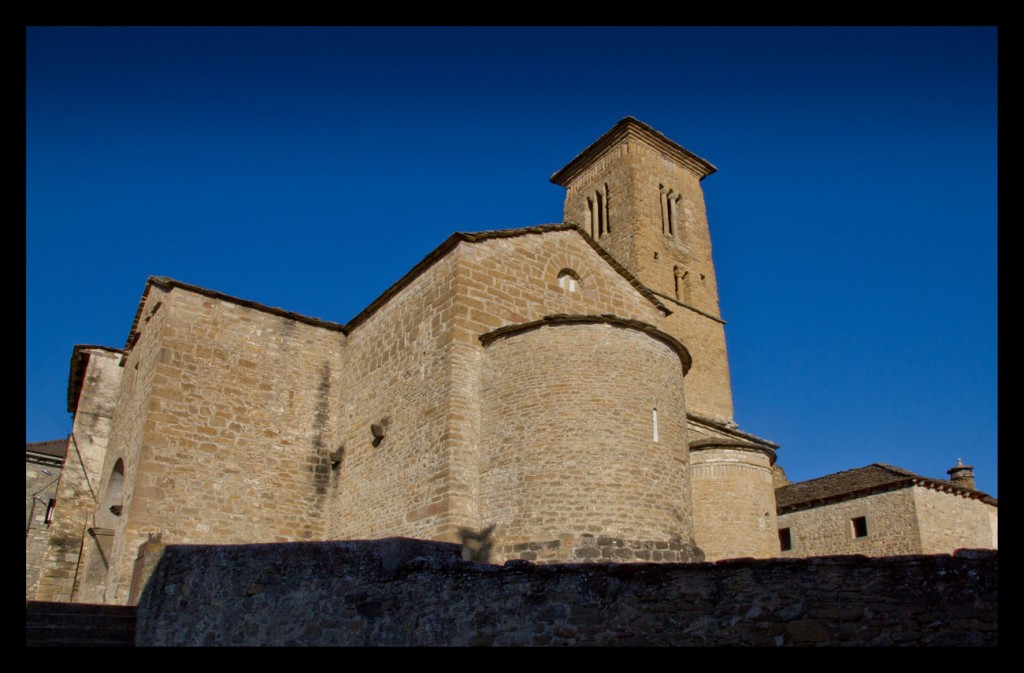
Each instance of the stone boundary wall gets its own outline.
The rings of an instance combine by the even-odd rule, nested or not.
[[[515,560],[499,566],[462,561],[460,545],[393,538],[386,540],[225,546],[168,546],[138,603],[137,646],[496,646],[599,645],[635,646],[810,645],[880,646],[897,645],[950,646],[997,645],[997,552],[970,550],[948,555],[871,558],[856,556],[761,560],[745,559],[699,564],[579,564],[539,565]]]

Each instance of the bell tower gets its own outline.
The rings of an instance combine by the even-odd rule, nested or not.
[[[564,220],[578,225],[647,287],[664,300],[673,313],[666,318],[662,329],[683,341],[694,357],[694,366],[687,378],[687,407],[694,412],[720,422],[732,423],[733,410],[723,322],[719,314],[719,305],[706,210],[700,182],[717,168],[633,117],[625,117],[552,177],[551,181],[566,188]]]

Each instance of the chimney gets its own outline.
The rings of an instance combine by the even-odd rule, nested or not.
[[[962,460],[958,457],[957,465],[946,471],[950,476],[950,481],[955,485],[963,488],[967,488],[972,490],[976,490],[973,471],[973,466],[963,465]]]

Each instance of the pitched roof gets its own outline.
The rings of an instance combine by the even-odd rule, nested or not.
[[[216,291],[179,281],[168,277],[156,276],[150,276],[147,280],[124,350],[125,352],[130,351],[138,337],[142,321],[142,315],[151,287],[155,285],[167,289],[178,287],[205,296],[230,302],[239,305],[332,330],[343,331],[345,326],[336,323],[302,315],[276,307],[272,307],[249,300],[239,298]]]
[[[575,231],[618,273],[624,278],[643,296],[666,315],[673,313],[653,293],[578,226],[572,223],[560,223],[502,230],[494,230],[472,233],[456,232],[430,253],[420,262],[345,325],[345,334],[349,333],[438,260],[444,257],[461,242],[473,243],[495,239],[544,234],[563,231]]]
[[[58,440],[51,440],[40,442],[26,443],[26,452],[59,458],[65,458],[67,447],[67,439],[60,439]]]
[[[472,233],[457,232],[453,234],[347,323],[343,325],[272,307],[166,277],[150,276],[140,299],[132,327],[129,333],[124,352],[130,351],[139,335],[142,319],[142,313],[152,285],[168,289],[176,287],[196,293],[331,330],[340,331],[347,335],[437,261],[445,256],[461,242],[475,243],[480,241],[562,231],[575,231],[618,273],[643,296],[666,315],[673,313],[652,292],[576,224],[560,223],[502,230],[495,230]]]
[[[779,512],[790,511],[835,500],[845,499],[873,492],[889,490],[914,485],[920,485],[954,492],[996,505],[997,500],[982,492],[958,486],[946,480],[928,478],[898,467],[881,463],[870,465],[776,488],[776,503]]]
[[[631,116],[627,116],[618,122],[608,131],[585,149],[565,166],[551,176],[550,181],[561,186],[566,186],[572,179],[602,156],[612,147],[626,139],[634,139],[639,140],[671,157],[691,171],[700,179],[715,172],[716,167],[665,136],[655,129]]]

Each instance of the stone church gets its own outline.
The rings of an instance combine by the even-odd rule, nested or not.
[[[968,465],[945,481],[878,465],[791,486],[775,463],[778,446],[734,423],[729,368],[701,181],[716,168],[645,124],[627,116],[550,178],[566,189],[563,224],[452,235],[347,324],[313,319],[167,278],[149,277],[124,348],[77,345],[72,356],[67,403],[75,418],[35,594],[37,600],[120,603],[134,601],[147,570],[147,549],[166,544],[233,544],[406,537],[462,543],[466,557],[494,564],[517,558],[539,562],[695,562],[728,558],[845,553],[943,553],[959,547],[995,547],[997,501],[975,489]]]

